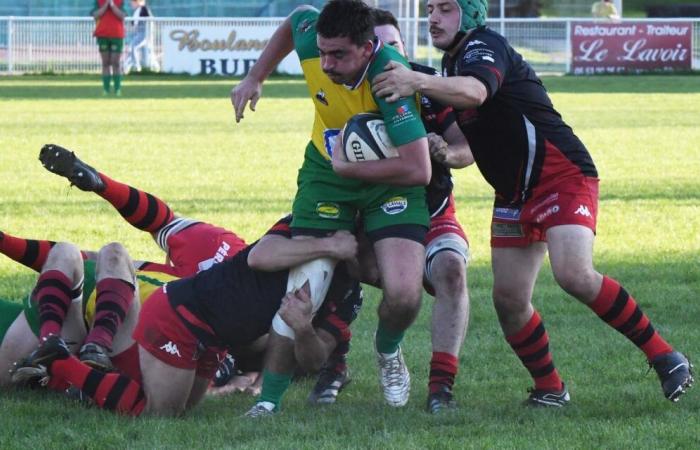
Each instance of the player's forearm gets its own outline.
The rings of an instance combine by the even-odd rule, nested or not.
[[[291,24],[291,15],[283,22],[273,34],[265,47],[258,60],[253,66],[247,76],[261,82],[267,79],[267,78],[277,66],[294,48]]]
[[[402,186],[419,186],[428,184],[431,176],[431,168],[427,140],[422,138],[399,148],[399,157],[373,161],[365,161],[357,163],[344,163],[336,170],[342,177],[358,179],[369,182]]]
[[[315,259],[327,257],[333,257],[334,254],[330,239],[324,238],[316,238],[290,239],[279,236],[268,236],[255,245],[248,256],[248,263],[252,269],[267,271],[275,271],[287,269]]]
[[[454,77],[446,77],[428,76],[421,74],[416,87],[423,95],[436,100],[444,104],[452,106],[456,109],[468,109],[480,106],[486,99],[488,94],[486,88],[483,83],[473,77],[456,76]]]
[[[303,328],[295,330],[294,352],[297,362],[305,371],[313,373],[318,371],[326,360],[328,359],[329,353],[328,349],[324,342],[316,332],[310,323]]]
[[[111,4],[111,9],[114,14],[120,19],[124,19],[126,15],[126,13],[114,4]]]

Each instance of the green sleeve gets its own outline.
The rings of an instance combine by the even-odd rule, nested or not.
[[[294,46],[296,51],[299,56],[300,61],[307,59],[315,58],[319,56],[316,38],[316,30],[315,26],[318,19],[319,13],[317,9],[305,9],[296,11],[290,16]]]
[[[397,102],[388,103],[382,98],[373,96],[385,121],[387,133],[395,146],[404,145],[426,136],[426,132],[419,111],[415,96],[400,98]],[[385,66],[391,61],[399,62],[410,69],[410,65],[399,53],[389,46],[384,46],[377,54],[368,71],[368,79],[371,85],[375,77],[383,71]]]

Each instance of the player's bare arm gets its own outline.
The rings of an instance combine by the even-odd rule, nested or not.
[[[112,2],[105,2],[102,6],[94,10],[92,14],[95,19],[99,19],[106,11],[109,7],[111,3]]]
[[[328,332],[321,330],[315,330],[312,324],[313,315],[312,310],[312,303],[308,292],[304,289],[300,289],[295,292],[287,293],[282,302],[279,313],[282,318],[295,331],[294,348],[294,353],[298,364],[305,370],[311,372],[317,372],[336,346],[335,338]]]
[[[252,269],[267,271],[276,271],[294,267],[309,261],[327,257],[342,260],[350,260],[355,258],[357,251],[357,241],[351,233],[341,230],[326,238],[292,239],[277,235],[266,235],[253,248],[248,256],[248,263]]]
[[[255,112],[255,107],[262,93],[262,84],[282,60],[286,56],[294,49],[292,34],[291,20],[291,16],[297,12],[311,8],[310,6],[300,6],[291,13],[272,35],[260,57],[243,80],[233,88],[230,95],[232,104],[234,108],[237,123],[244,118],[244,111],[246,106],[250,101],[250,110]]]
[[[386,71],[378,75],[373,81],[373,91],[375,95],[384,98],[388,102],[393,102],[402,97],[408,97],[417,91],[428,97],[459,109],[466,109],[478,107],[486,100],[488,93],[486,86],[476,78],[468,76],[444,77],[437,77],[413,71],[400,64],[392,61],[385,66]]]
[[[115,4],[111,1],[108,4],[113,13],[120,19],[124,19],[126,15],[126,13]]]
[[[342,139],[338,139],[333,153],[332,162],[334,171],[342,177],[360,179],[368,182],[388,184],[400,186],[411,186],[426,185],[430,182],[431,172],[430,159],[427,138],[424,137],[397,147],[399,157],[374,161],[365,161],[358,163],[348,162],[342,150]]]
[[[457,169],[466,167],[470,165],[475,161],[468,142],[456,123],[452,123],[442,136],[432,133],[428,133],[428,141],[431,158],[447,167]]]

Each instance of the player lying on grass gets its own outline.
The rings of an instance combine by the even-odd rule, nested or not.
[[[125,333],[127,342],[135,349],[127,366],[137,365],[142,375],[107,374],[86,365],[73,356],[63,340],[59,336],[63,316],[39,314],[40,328],[47,327],[37,349],[19,365],[14,376],[17,381],[49,376],[54,385],[69,384],[77,387],[101,407],[139,416],[144,410],[163,415],[177,415],[198,403],[225,353],[224,349],[249,345],[267,333],[285,295],[289,270],[282,267],[299,264],[326,252],[300,247],[296,241],[272,235],[262,239],[283,239],[288,245],[275,245],[277,272],[263,272],[252,270],[247,260],[256,260],[255,243],[235,256],[193,277],[168,282],[150,295],[141,309],[133,335]],[[313,339],[309,348],[297,347],[299,363],[307,370],[318,368],[327,358],[329,353],[319,353],[318,348],[333,349],[336,338],[349,324],[337,315],[347,301],[352,312],[360,308],[361,296],[360,284],[349,277],[342,263],[333,278],[321,281],[331,285],[329,297],[314,318]],[[294,314],[295,308],[307,306],[311,296],[323,290],[316,280],[311,280],[304,290],[286,298],[279,315]],[[327,239],[334,248],[345,247],[344,259],[355,257],[356,243],[350,234],[341,232]],[[83,265],[80,253],[75,247],[73,263]],[[287,226],[288,219],[279,222],[273,229],[277,231]],[[50,306],[57,302],[51,298]]]

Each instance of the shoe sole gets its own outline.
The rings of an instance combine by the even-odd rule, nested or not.
[[[353,379],[348,379],[342,383],[340,387],[339,387],[336,395],[331,397],[325,397],[319,396],[314,399],[309,396],[308,403],[312,405],[323,405],[334,404],[336,401],[338,396],[342,391]]]
[[[73,153],[59,146],[52,144],[43,146],[40,152],[39,159],[43,166],[50,172],[60,176],[68,178],[72,175],[75,156]]]

